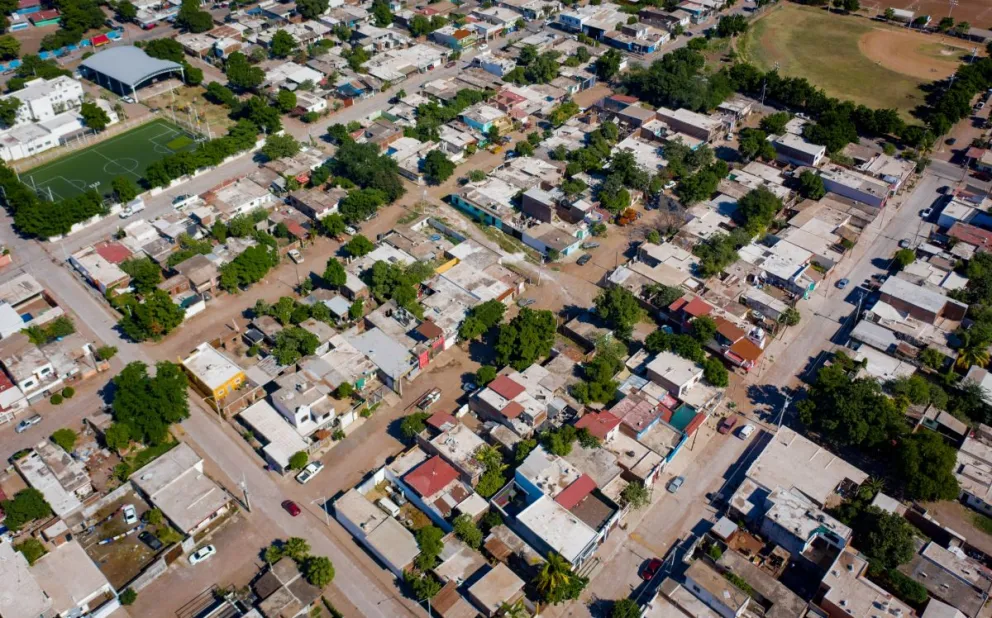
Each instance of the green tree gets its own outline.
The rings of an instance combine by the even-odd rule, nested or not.
[[[353,257],[360,257],[372,252],[375,248],[375,245],[367,238],[363,235],[359,234],[352,238],[349,242],[344,245],[344,249]]]
[[[481,547],[483,539],[482,532],[473,520],[467,514],[460,514],[453,520],[453,530],[456,536],[470,547],[477,550]]]
[[[634,327],[644,316],[644,312],[636,298],[632,293],[625,288],[617,286],[608,289],[600,293],[595,300],[596,311],[599,316],[610,325],[617,337],[624,340],[630,339]]]
[[[162,281],[162,271],[160,267],[148,257],[143,257],[139,258],[132,258],[121,263],[120,268],[131,277],[131,286],[140,294],[147,294],[156,289],[158,284]]]
[[[101,131],[106,128],[110,121],[109,117],[105,111],[94,103],[88,102],[84,102],[80,107],[79,112],[86,126],[96,131]]]
[[[18,111],[23,103],[16,97],[11,96],[4,99],[0,99],[0,124],[1,124],[7,127],[13,126],[16,120]]]
[[[312,556],[307,558],[303,565],[303,575],[307,582],[319,589],[323,590],[331,583],[335,575],[335,571],[332,562],[326,557],[320,556],[316,557]]]
[[[394,17],[389,7],[389,4],[387,0],[374,0],[372,4],[372,13],[376,26],[384,28],[392,24]]]
[[[47,553],[45,546],[38,540],[30,537],[22,542],[13,546],[14,550],[21,553],[29,563],[29,565],[33,565],[39,559]]]
[[[298,451],[291,456],[288,463],[291,470],[302,470],[309,462],[309,457],[305,451]]]
[[[890,21],[894,20],[896,15],[895,10],[891,7],[887,7],[883,14],[885,20]]]
[[[408,440],[413,440],[419,434],[426,429],[426,425],[425,421],[433,415],[427,412],[415,412],[404,417],[400,424],[400,431],[404,438]]]
[[[137,593],[130,587],[128,587],[119,594],[118,598],[121,604],[125,606],[130,606],[135,602],[137,597]]]
[[[954,475],[956,460],[955,449],[948,445],[938,433],[927,431],[913,433],[905,439],[897,450],[897,463],[908,497],[919,500],[954,500],[960,493],[959,485]]]
[[[183,0],[175,21],[177,27],[184,28],[193,33],[200,33],[208,31],[214,27],[213,21],[211,16],[208,12],[201,10],[199,0]]]
[[[107,447],[113,450],[118,451],[125,449],[129,446],[131,437],[129,425],[120,423],[113,423],[106,431],[104,435]]]
[[[51,436],[51,440],[65,451],[70,454],[73,450],[77,440],[77,436],[76,432],[68,428],[62,428],[55,431]]]
[[[244,54],[240,52],[233,52],[227,56],[225,64],[225,72],[231,85],[240,90],[253,90],[262,84],[265,79],[265,73],[260,67],[252,66]]]
[[[641,609],[637,602],[629,598],[625,598],[614,601],[610,611],[610,618],[638,618],[641,614]]]
[[[168,432],[170,426],[183,420],[189,416],[188,397],[188,383],[186,375],[178,365],[163,361],[156,364],[154,377],[149,376],[146,364],[139,362],[129,363],[113,380],[115,388],[112,408],[115,424],[127,425],[129,438],[150,445],[163,444],[171,439]]]
[[[108,361],[112,358],[117,354],[118,350],[115,346],[101,346],[95,351],[99,359],[104,361]]]
[[[119,203],[127,203],[134,199],[140,191],[135,183],[125,176],[116,176],[111,183],[112,190],[116,198]]]
[[[26,524],[32,521],[46,519],[52,516],[53,511],[41,492],[33,488],[25,488],[16,493],[12,499],[0,501],[0,506],[6,515],[4,523],[10,530],[17,532]]]
[[[533,581],[533,585],[543,601],[554,605],[578,598],[582,591],[588,583],[588,579],[577,575],[573,572],[568,562],[558,554],[554,552],[549,552],[547,559]]]
[[[553,345],[557,324],[553,312],[542,310],[536,311],[525,307],[508,323],[501,326],[495,348],[498,366],[510,365],[521,372],[538,360],[549,356]]]
[[[6,34],[1,36],[0,37],[0,59],[5,60],[9,60],[16,59],[20,53],[20,42],[11,35]]]
[[[773,145],[768,141],[768,137],[766,133],[759,129],[745,128],[740,131],[739,145],[738,150],[743,157],[747,160],[752,160],[759,157],[768,160],[774,160],[776,156],[776,152]]]
[[[650,493],[641,481],[632,481],[622,491],[620,495],[621,505],[628,506],[635,511],[648,505],[650,501]]]
[[[421,553],[416,557],[415,562],[416,567],[423,571],[427,571],[435,566],[438,558],[444,546],[443,541],[444,532],[436,526],[432,525],[428,525],[416,531],[415,536]]]
[[[690,330],[689,334],[702,345],[706,345],[715,336],[718,327],[714,319],[707,316],[700,316],[693,319],[690,325]]]
[[[305,20],[316,20],[328,10],[329,3],[328,0],[299,0],[297,3],[297,10]]]
[[[919,356],[921,363],[926,367],[933,369],[940,369],[945,362],[946,356],[936,348],[928,347],[921,351]]]
[[[329,287],[333,288],[337,288],[345,284],[347,279],[347,274],[341,262],[332,256],[328,261],[322,277]]]
[[[297,97],[295,93],[289,90],[281,89],[276,96],[276,104],[280,112],[287,113],[296,108],[297,104]]]
[[[481,387],[486,386],[497,377],[497,372],[496,368],[490,365],[482,365],[476,372],[475,376],[476,384]]]
[[[729,377],[727,369],[718,358],[710,357],[704,360],[702,364],[704,371],[704,379],[712,385],[721,388],[726,388],[729,384]]]
[[[118,323],[125,335],[135,341],[157,340],[162,338],[181,324],[185,316],[185,310],[171,300],[168,294],[161,290],[156,289],[143,296],[143,302],[139,302],[131,295],[125,295],[117,298],[124,315]]]
[[[297,362],[300,358],[314,354],[319,343],[316,335],[300,327],[285,328],[276,335],[275,345],[272,351],[279,365],[289,365]]]
[[[279,561],[284,555],[282,549],[275,544],[272,544],[267,547],[264,553],[264,560],[270,565]]]
[[[270,51],[272,55],[278,58],[284,58],[290,56],[296,51],[297,45],[295,40],[289,33],[282,29],[278,29],[272,37],[270,44]]]
[[[908,249],[901,249],[897,250],[893,257],[895,264],[899,270],[904,269],[915,261],[916,257],[915,251]]]
[[[424,160],[423,167],[425,177],[430,184],[439,185],[452,176],[455,170],[455,165],[444,153],[439,150],[433,150],[427,154]]]
[[[343,218],[335,213],[330,215],[329,215],[320,221],[321,227],[325,234],[331,237],[337,237],[344,233],[347,225]]]
[[[761,129],[770,135],[780,135],[784,133],[786,125],[792,117],[788,112],[776,112],[762,118],[759,124]]]
[[[779,317],[779,322],[787,326],[794,326],[800,323],[801,319],[801,315],[799,311],[789,306]]]
[[[364,314],[364,301],[361,299],[356,299],[349,308],[349,318],[353,320],[357,320],[361,318]]]
[[[275,134],[268,137],[261,150],[262,154],[269,160],[274,160],[295,155],[299,152],[301,147],[298,141],[291,135],[287,133],[281,135]]]
[[[430,573],[425,573],[418,575],[411,571],[404,571],[404,579],[416,598],[421,601],[425,601],[434,597],[441,591],[441,583]]]
[[[613,49],[609,49],[596,60],[594,64],[596,73],[599,79],[606,82],[610,81],[619,74],[621,64],[623,61],[623,55],[617,50]]]
[[[815,200],[819,200],[827,193],[822,178],[817,174],[810,170],[805,170],[800,174],[799,181],[799,191],[802,196],[808,199]]]

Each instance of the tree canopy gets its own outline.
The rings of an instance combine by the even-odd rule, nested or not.
[[[509,364],[519,371],[522,371],[538,360],[550,355],[557,326],[555,315],[550,311],[525,308],[508,323],[501,326],[495,347],[497,362],[500,366]]]
[[[168,432],[170,426],[181,421],[189,416],[187,393],[188,382],[186,375],[178,364],[163,361],[156,364],[154,377],[149,375],[147,366],[140,362],[131,362],[113,379],[114,391],[112,410],[115,423],[127,426],[130,438],[150,445],[163,443],[171,439]]]

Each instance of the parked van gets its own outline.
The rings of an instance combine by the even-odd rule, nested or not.
[[[137,198],[128,203],[120,213],[120,218],[127,218],[144,210],[145,208],[145,204],[141,198]]]
[[[385,512],[395,518],[399,516],[400,512],[400,508],[391,500],[389,498],[383,497],[376,502],[377,506]]]

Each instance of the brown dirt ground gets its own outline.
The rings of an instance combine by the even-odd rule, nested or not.
[[[932,80],[949,77],[959,66],[958,59],[953,55],[937,57],[923,53],[922,46],[936,43],[963,50],[970,51],[970,47],[963,41],[946,37],[932,37],[909,31],[896,31],[888,29],[875,29],[860,38],[859,47],[862,54],[885,67],[900,73],[923,80]]]
[[[992,0],[961,0],[953,9],[951,16],[957,21],[968,21],[973,27],[986,28],[992,27]],[[881,0],[878,4],[880,11],[888,7],[912,10],[918,15],[931,15],[934,20],[938,20],[948,14],[949,5],[946,0]],[[871,8],[871,4],[862,4],[866,8]]]

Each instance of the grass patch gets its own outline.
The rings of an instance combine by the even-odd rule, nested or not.
[[[866,19],[828,13],[823,10],[784,3],[753,23],[750,31],[739,41],[740,56],[763,70],[771,70],[777,63],[780,74],[795,77],[805,77],[821,88],[830,96],[846,99],[875,108],[897,108],[909,119],[908,112],[924,102],[924,94],[919,88],[923,81],[884,67],[864,55],[859,47],[860,38],[880,26]]]
[[[992,534],[992,519],[980,513],[972,513],[972,524],[978,529],[987,534]]]
[[[178,441],[174,440],[170,442],[147,447],[132,456],[127,457],[125,461],[132,470],[137,470],[159,457],[178,445]]]
[[[187,135],[181,135],[166,143],[167,148],[175,152],[183,150],[188,146],[194,143],[193,139]]]

